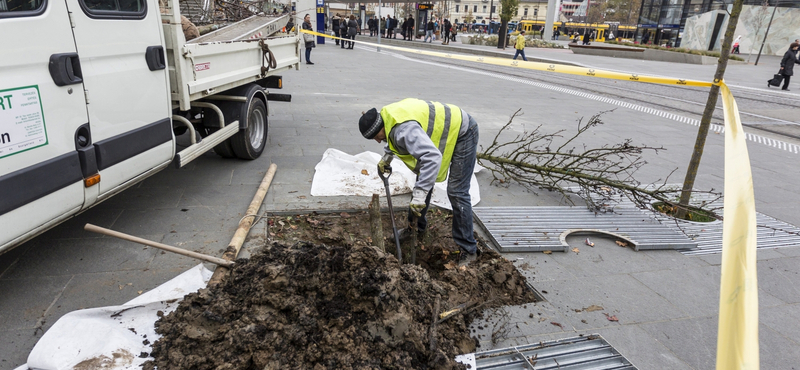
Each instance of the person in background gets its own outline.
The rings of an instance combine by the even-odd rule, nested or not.
[[[392,19],[391,15],[387,15],[387,38],[391,38],[393,37],[394,29],[394,19]]]
[[[379,27],[379,32],[381,33],[381,37],[385,38],[386,26],[386,21],[385,17],[381,17]]]
[[[433,37],[433,33],[435,26],[435,25],[432,19],[430,19],[426,25],[426,34],[424,39],[423,42],[426,42],[429,38],[432,40],[427,42],[432,43]]]
[[[313,65],[314,63],[310,61],[311,49],[315,47],[315,44],[312,36],[310,41],[305,41],[305,54],[306,64]],[[304,17],[304,21],[302,25],[302,29],[312,31],[313,29],[310,20],[310,15],[306,14]],[[306,34],[304,34],[304,39],[306,39]]]
[[[790,91],[788,87],[790,80],[790,78],[793,74],[793,68],[794,64],[800,64],[800,62],[797,57],[797,53],[800,46],[796,41],[790,45],[789,49],[784,55],[781,61],[781,65],[780,72],[784,77],[784,81],[782,89],[784,91]]]
[[[332,19],[332,30],[334,34],[335,37],[341,37],[340,32],[340,22],[342,18],[341,17],[339,13],[336,13]],[[339,46],[340,40],[338,39],[339,38],[335,39],[335,44]]]
[[[525,33],[524,29],[522,29],[516,39],[515,46],[516,52],[513,58],[514,61],[518,58],[516,57],[521,55],[523,60],[527,61],[524,51],[526,41],[525,38]]]
[[[450,41],[450,36],[452,25],[449,21],[449,20],[445,18],[443,24],[442,32],[443,36],[442,38],[443,42],[442,44],[444,45],[448,45]]]
[[[415,21],[413,18],[413,16],[409,16],[406,22],[406,26],[407,40],[412,41],[413,41],[414,33]]]
[[[370,37],[376,36],[375,35],[374,33],[375,29],[375,18],[374,16],[368,20],[367,23],[368,28],[370,32]]]
[[[341,41],[341,48],[347,48],[348,41],[344,41],[348,39],[349,39],[348,31],[349,27],[348,26],[349,20],[347,16],[344,16],[340,22],[340,32],[341,38],[346,39]]]
[[[358,35],[361,35],[361,31],[363,27],[363,23],[362,20],[359,15],[356,20],[358,25]]]
[[[553,37],[555,40],[559,40],[559,35],[560,37],[558,29],[554,29],[553,33]]]
[[[731,53],[734,54],[740,54],[740,48],[739,50],[740,44],[740,40],[741,42],[742,36],[740,35],[734,40]]]
[[[350,15],[350,19],[347,24],[347,35],[350,40],[354,40],[359,31],[359,27],[355,15]],[[354,49],[354,41],[349,41],[348,49]]]

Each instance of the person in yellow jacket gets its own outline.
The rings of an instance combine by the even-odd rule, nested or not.
[[[516,39],[515,47],[516,51],[515,55],[513,59],[516,60],[518,56],[522,55],[522,60],[527,61],[524,51],[525,45],[525,31],[523,30],[522,29]]]
[[[427,226],[426,213],[429,207],[434,182],[448,181],[447,192],[453,211],[452,233],[455,243],[462,249],[462,253],[475,256],[478,251],[476,241],[473,235],[473,221],[471,200],[469,192],[471,179],[476,161],[476,155],[479,132],[477,122],[463,110],[454,105],[409,98],[384,106],[379,112],[375,107],[363,113],[359,121],[359,130],[365,138],[379,142],[386,142],[385,154],[378,165],[378,170],[384,172],[396,155],[410,169],[418,175],[409,206],[409,225],[413,228],[411,213],[417,216],[417,232],[424,232]],[[415,232],[406,229],[405,233]]]

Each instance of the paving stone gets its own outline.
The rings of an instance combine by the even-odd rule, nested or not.
[[[704,267],[679,270],[665,270],[630,274],[636,279],[667,300],[683,312],[685,316],[710,316],[716,314],[719,309],[720,270],[716,267]],[[670,281],[670,284],[664,284],[663,281]]]
[[[90,223],[101,227],[110,228],[123,211],[121,208],[115,209],[110,208],[106,209],[95,208],[90,212],[84,212],[68,220],[39,236],[34,240],[47,240],[70,239],[76,238],[99,237],[101,236],[87,232],[83,228],[86,223]]]
[[[634,325],[626,325],[618,327],[603,328],[586,331],[584,334],[591,334],[596,333],[601,335],[610,345],[616,349],[635,366],[640,370],[653,369],[674,369],[672,370],[684,369],[688,370],[692,368],[661,343],[639,327]]]
[[[0,302],[0,331],[17,330],[24,329],[32,331],[46,311],[63,291],[73,275],[60,275],[62,276],[28,277],[21,279],[0,279],[0,296],[4,297]]]
[[[24,329],[20,330],[0,330],[0,343],[4,343],[0,348],[0,368],[5,369],[16,369],[17,367],[27,363],[28,354],[40,337],[41,333],[34,335],[34,329]]]
[[[161,187],[156,191],[149,187],[145,188],[134,187],[127,189],[121,193],[114,196],[100,204],[95,208],[102,209],[120,210],[120,208],[133,209],[141,209],[172,208],[177,207],[184,191],[184,187],[172,187]]]
[[[800,333],[800,304],[784,304],[773,307],[764,307],[760,304],[759,313],[759,320],[761,324],[766,326],[783,336],[794,345],[800,344],[797,333]]]
[[[759,261],[757,268],[759,289],[779,299],[785,303],[800,303],[800,275],[798,275],[798,269],[792,265],[798,263],[798,257],[793,257],[780,260]]]
[[[628,274],[589,277],[566,281],[539,282],[536,287],[541,291],[546,289],[549,293],[546,297],[550,303],[558,307],[562,307],[562,312],[573,326],[581,328],[580,321],[583,317],[571,314],[576,309],[582,309],[591,305],[597,305],[603,307],[605,313],[617,316],[619,322],[614,324],[628,324],[667,320],[685,316],[677,307],[629,275]]]
[[[693,369],[714,369],[716,361],[716,353],[717,317],[699,317],[686,319],[647,323],[638,325],[652,337],[660,343],[670,349],[671,353],[687,364]]]
[[[121,305],[139,295],[139,291],[146,292],[171,279],[183,272],[189,268],[167,268],[163,269],[150,269],[79,274],[75,275],[71,280],[62,294],[45,317],[46,321],[43,327],[47,331],[62,315],[76,310],[90,308]]]
[[[513,262],[519,272],[528,279],[528,280],[535,288],[539,282],[556,280],[560,281],[567,280],[575,280],[576,278],[569,269],[555,261],[555,257],[541,253],[504,253],[504,257]]]
[[[154,252],[138,244],[111,237],[89,238],[60,240],[56,241],[48,240],[35,240],[29,252],[22,256],[18,262],[3,276],[7,279],[23,279],[34,276],[42,277],[49,276],[63,276],[83,273],[138,269],[144,268],[152,260]],[[152,238],[152,235],[140,235],[145,238]]]
[[[176,207],[182,209],[194,207],[207,207],[240,206],[242,210],[246,210],[250,204],[258,188],[258,185],[241,185],[219,186],[208,185],[210,186],[186,186]]]

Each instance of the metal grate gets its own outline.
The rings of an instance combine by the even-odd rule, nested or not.
[[[565,370],[636,370],[635,366],[615,349],[603,338],[597,334],[570,338],[475,353],[471,357],[465,356],[470,363],[475,365],[472,369],[495,370],[529,370],[533,369],[538,370],[560,369]]]
[[[634,245],[636,250],[659,249],[680,249],[684,255],[700,255],[722,253],[722,221],[698,222],[678,220],[658,212],[636,208],[630,200],[621,195],[609,196],[594,200],[598,204],[603,204],[605,212],[593,212],[584,207],[478,207],[473,209],[477,220],[501,252],[568,251],[565,239],[567,235],[583,232],[602,233],[628,241]],[[800,246],[800,228],[761,213],[757,212],[757,249],[792,247]],[[722,199],[710,194],[696,193],[692,196],[691,205],[705,205],[710,208],[719,208],[721,213]],[[577,194],[579,189],[570,189]]]
[[[637,250],[658,249],[686,249],[698,247],[696,243],[683,234],[664,225],[652,216],[633,207],[617,206],[613,212],[597,213],[590,211],[585,207],[477,207],[473,209],[477,221],[488,233],[492,240],[501,252],[568,251],[568,246],[565,240],[567,235],[588,232],[605,234],[629,241]]]

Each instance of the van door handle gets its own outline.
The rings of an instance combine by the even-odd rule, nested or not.
[[[79,58],[77,53],[61,53],[51,55],[49,62],[49,71],[54,82],[58,86],[63,86],[75,84],[82,82],[82,73]]]
[[[146,60],[148,67],[151,71],[161,70],[166,68],[165,61],[163,46],[159,45],[157,46],[151,46],[147,47],[145,55]]]

